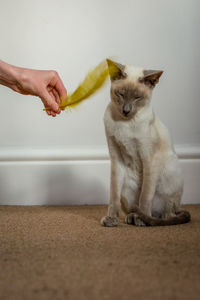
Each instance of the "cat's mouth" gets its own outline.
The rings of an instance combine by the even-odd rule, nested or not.
[[[122,111],[121,116],[125,119],[130,119],[132,116],[132,112],[127,113],[123,113]]]
[[[126,111],[122,110],[124,111],[122,112],[125,117],[128,117],[126,116],[130,115],[130,111]]]
[[[124,108],[121,112],[121,116],[122,115],[124,119],[130,119],[136,112],[136,110],[132,109],[128,110],[124,110]]]

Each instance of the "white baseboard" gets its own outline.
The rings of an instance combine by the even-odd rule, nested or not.
[[[109,199],[109,190],[110,164],[108,156],[107,148],[68,150],[62,149],[58,150],[34,149],[29,150],[17,149],[0,149],[0,205],[95,205],[107,204]],[[182,201],[185,204],[200,203],[200,147],[188,147],[176,147],[180,160],[183,171],[185,184],[184,193]]]

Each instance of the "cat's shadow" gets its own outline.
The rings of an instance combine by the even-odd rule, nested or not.
[[[43,205],[57,205],[61,206],[70,205],[92,205],[107,204],[107,200],[108,196],[105,187],[97,180],[90,177],[84,177],[79,176],[71,170],[63,168],[59,170],[57,168],[54,173],[48,174],[46,175],[44,184],[46,189],[46,199],[43,199]]]
[[[87,205],[102,205],[108,203],[108,191],[105,185],[98,176],[94,176],[93,169],[87,173],[85,172],[85,168],[75,167],[75,170],[70,166],[51,165],[49,166],[43,165],[39,168],[32,168],[32,172],[29,171],[29,165],[19,169],[17,165],[11,173],[11,168],[6,167],[0,170],[0,205],[46,205],[50,206]]]

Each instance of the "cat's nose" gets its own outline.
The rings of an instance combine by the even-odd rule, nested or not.
[[[126,107],[124,107],[123,109],[123,113],[126,117],[130,112],[130,108]]]

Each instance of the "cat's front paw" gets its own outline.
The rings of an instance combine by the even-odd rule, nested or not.
[[[101,221],[101,225],[105,226],[106,227],[113,227],[118,225],[118,219],[119,218],[106,216],[102,218]]]
[[[134,213],[128,213],[130,214],[126,215],[125,219],[125,223],[131,225],[131,224],[134,225],[135,224],[134,221]]]
[[[139,217],[136,213],[131,213],[127,215],[126,215],[125,219],[125,223],[134,225],[139,226],[146,226],[146,225]]]

